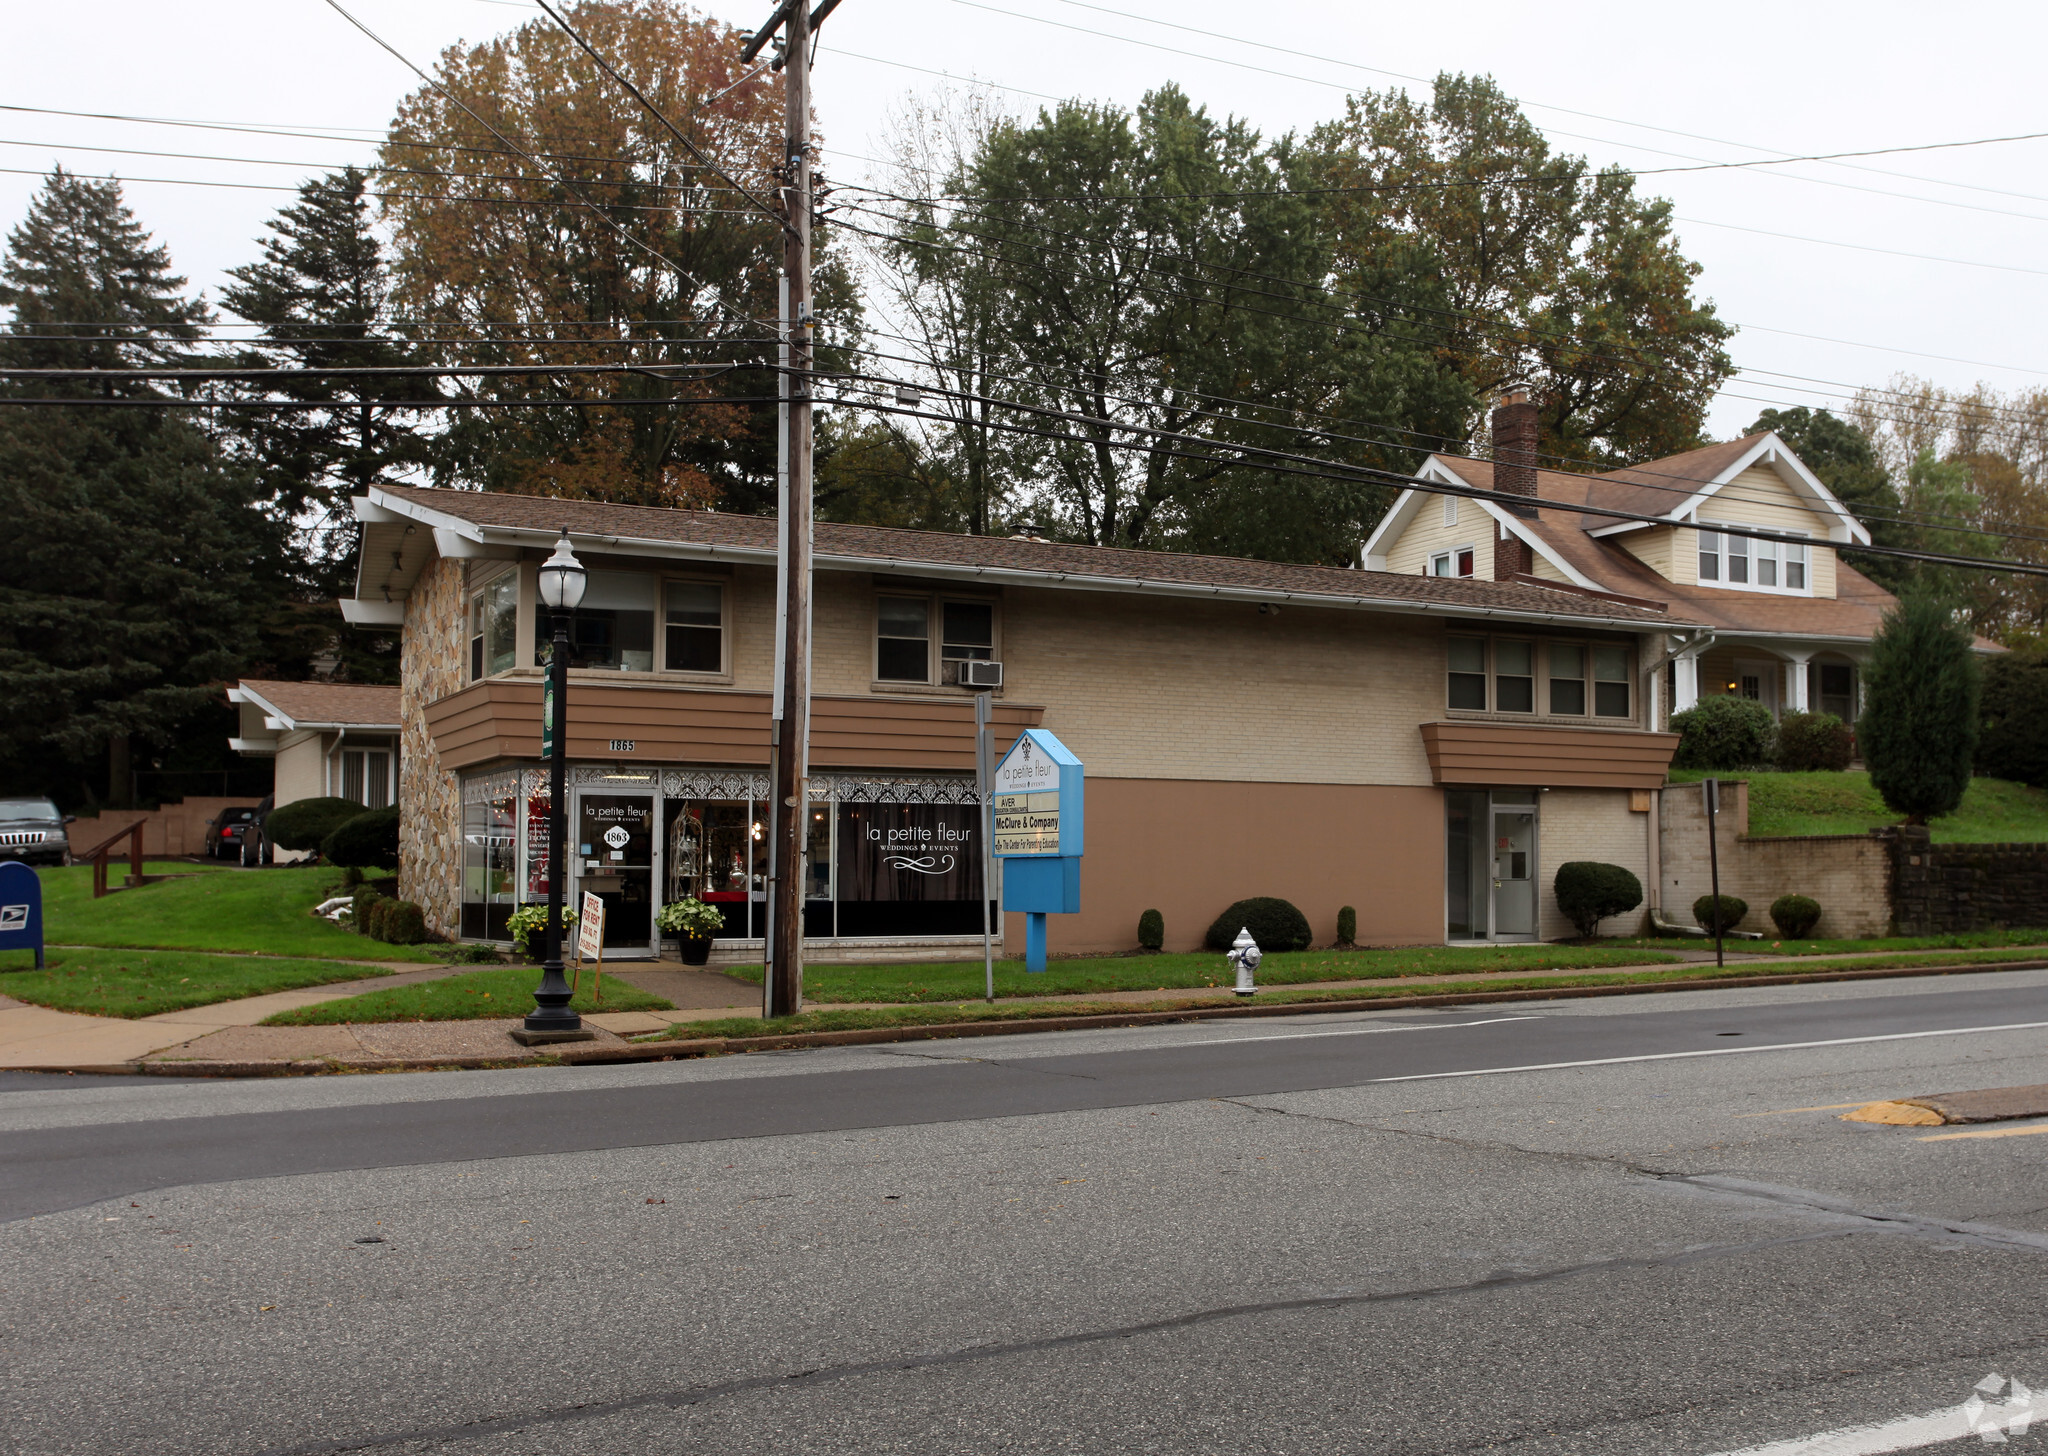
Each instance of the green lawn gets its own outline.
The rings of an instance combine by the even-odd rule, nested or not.
[[[2011,946],[2048,946],[2048,929],[2008,929],[1914,937],[1794,940],[1770,939],[1755,941],[1731,939],[1725,942],[1725,950],[1752,955],[1805,956]],[[1666,948],[1680,945],[1711,948],[1712,938],[1625,938],[1602,944]],[[1768,923],[1768,907],[1753,907],[1746,924]]]
[[[1666,962],[1677,959],[1667,951],[1534,944],[1478,947],[1441,947],[1276,953],[1265,956],[1257,973],[1261,986],[1324,981],[1581,968]],[[1071,995],[1111,991],[1191,989],[1231,984],[1230,968],[1221,953],[1178,954],[1053,960],[1045,973],[1029,974],[1020,959],[995,963],[996,995],[1007,997]],[[904,965],[817,965],[804,968],[805,999],[823,1003],[916,1003],[978,999],[984,994],[984,966],[979,961]],[[759,982],[760,967],[731,967],[726,973]]]
[[[327,866],[240,871],[210,864],[148,862],[145,871],[186,876],[92,898],[90,865],[38,870],[44,890],[46,940],[52,944],[253,952],[303,957],[428,962],[446,958],[446,947],[389,945],[369,939],[309,914],[340,881],[340,872]]]
[[[1786,773],[1762,772],[1733,775],[1750,783],[1750,835],[1763,837],[1858,834],[1900,822],[1900,816],[1888,811],[1863,771]],[[1929,827],[1935,843],[2048,842],[2048,792],[2005,780],[1979,777],[1972,781],[1956,814],[1931,820]],[[1694,782],[1708,775],[1701,770],[1672,771],[1672,782]]]
[[[1217,1003],[1164,996],[1156,1001],[1137,1003],[1068,1002],[1033,1005],[895,1006],[825,1010],[774,1019],[733,1018],[675,1023],[665,1032],[634,1038],[638,1043],[672,1039],[728,1038],[912,1026],[938,1026],[981,1021],[1028,1021],[1079,1015],[1189,1010]],[[1710,963],[1696,963],[1674,969],[1516,978],[1494,981],[1261,991],[1256,999],[1260,1004],[1342,1002],[1408,996],[1562,989],[1600,985],[1648,985],[1677,980],[1706,980],[1814,973],[1815,966],[1789,961],[1747,963],[1718,969]],[[1970,952],[1888,956],[1857,963],[1858,970],[1979,965],[1995,968],[2003,962],[2039,960],[2037,953],[2020,950],[1982,950]]]
[[[326,961],[154,951],[61,949],[47,952],[47,969],[34,970],[32,952],[0,953],[0,994],[49,1008],[103,1016],[135,1018],[287,990],[360,979],[379,974],[375,969]]]
[[[532,993],[540,978],[538,969],[513,967],[458,974],[438,980],[382,990],[277,1014],[265,1020],[264,1025],[323,1025],[349,1023],[483,1019],[522,1016],[534,1008]],[[571,1004],[577,1012],[657,1011],[674,1009],[672,1003],[614,978],[605,980],[601,1004],[592,995],[595,976],[587,971]]]

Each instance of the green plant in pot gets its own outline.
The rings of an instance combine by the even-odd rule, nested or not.
[[[693,897],[664,904],[657,913],[656,924],[663,933],[678,938],[681,961],[687,965],[706,965],[714,938],[724,929],[724,917],[717,907]]]
[[[522,954],[537,957],[545,937],[548,908],[544,903],[526,903],[513,912],[508,919],[508,926],[517,949]],[[565,952],[570,951],[570,935],[578,919],[577,911],[565,905],[561,911]]]

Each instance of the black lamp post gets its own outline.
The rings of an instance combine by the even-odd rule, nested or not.
[[[566,871],[566,700],[570,649],[568,619],[583,599],[587,580],[586,568],[575,558],[565,525],[553,555],[539,567],[539,595],[553,617],[553,631],[543,705],[543,745],[550,767],[550,816],[548,842],[548,912],[542,980],[535,992],[536,1008],[525,1017],[523,1041],[585,1039],[592,1034],[583,1029],[580,1016],[570,1007],[572,992],[565,977],[563,962],[563,905]]]

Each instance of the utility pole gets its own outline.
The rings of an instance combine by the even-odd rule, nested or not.
[[[780,63],[785,79],[785,165],[779,205],[783,226],[784,279],[780,324],[785,362],[782,451],[785,462],[779,504],[778,674],[773,732],[769,918],[763,1010],[769,1016],[794,1015],[801,1009],[805,853],[809,820],[808,747],[810,709],[810,613],[812,578],[812,369],[814,361],[811,273],[810,51],[812,30],[839,1],[823,0],[813,13],[804,0],[784,0],[742,52],[742,64],[750,63],[780,27],[784,40]]]

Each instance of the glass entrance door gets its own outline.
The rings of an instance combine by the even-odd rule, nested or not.
[[[1493,811],[1492,898],[1492,938],[1496,940],[1532,940],[1536,938],[1535,819],[1534,809],[1496,807]]]
[[[573,903],[580,908],[582,892],[597,893],[606,906],[604,944],[607,953],[648,954],[653,948],[653,915],[656,899],[657,816],[654,793],[650,791],[578,791],[572,825],[576,898]]]

